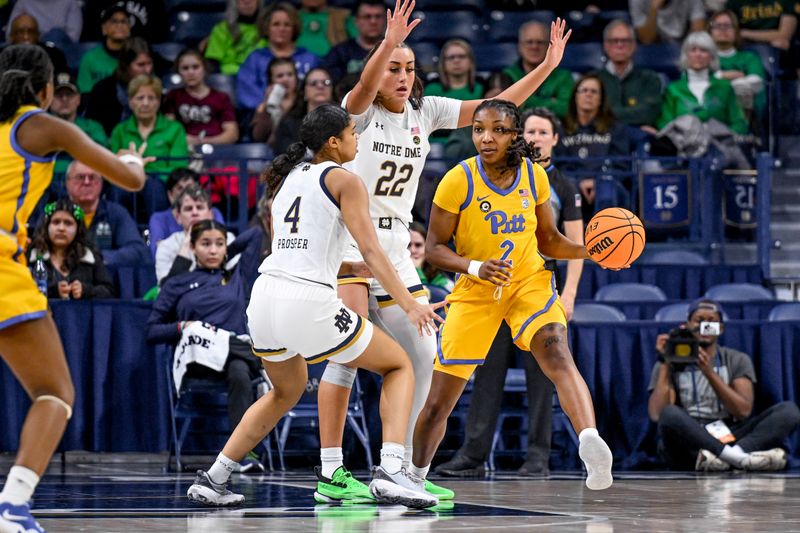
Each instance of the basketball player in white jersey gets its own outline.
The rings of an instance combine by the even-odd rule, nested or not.
[[[482,100],[463,101],[435,96],[423,97],[422,83],[415,75],[415,57],[413,51],[403,42],[420,20],[409,21],[415,2],[411,0],[397,0],[394,11],[387,12],[387,27],[384,40],[368,54],[359,82],[345,97],[342,104],[355,121],[358,135],[358,156],[346,166],[364,180],[370,197],[370,213],[381,244],[407,288],[422,304],[428,301],[407,249],[412,208],[423,168],[430,149],[428,137],[434,130],[459,128],[470,124],[473,113]],[[436,348],[436,338],[419,335],[408,323],[403,311],[378,280],[368,280],[351,275],[339,276],[339,294],[348,307],[371,319],[394,338],[411,357],[416,381],[412,409],[406,436],[405,466],[410,467],[412,435],[416,419],[425,402],[430,385]],[[321,456],[317,501],[359,499],[367,493],[367,487],[350,475],[345,486],[329,483],[332,474],[344,466],[341,445],[350,389],[356,376],[355,369],[329,362],[320,384],[319,394]],[[565,33],[565,23],[558,18],[551,26],[550,46],[544,61],[515,84],[497,96],[520,105],[535,91],[560,62],[571,31]],[[453,499],[453,492],[425,481],[426,490],[442,499]],[[345,262],[355,263],[362,260],[355,245],[351,244],[345,255]],[[416,472],[423,479],[427,472]]]
[[[429,336],[436,332],[436,307],[419,303],[409,293],[380,246],[368,212],[368,194],[360,178],[340,166],[356,155],[355,125],[343,108],[326,104],[304,117],[300,131],[301,143],[292,144],[287,153],[276,158],[267,176],[273,189],[283,180],[272,206],[273,233],[272,254],[262,263],[247,312],[254,353],[261,358],[274,388],[251,406],[207,473],[201,470],[186,495],[192,500],[217,507],[242,504],[244,496],[233,493],[225,487],[238,462],[261,441],[304,392],[307,381],[307,363],[333,361],[351,368],[363,368],[381,374],[385,382],[380,408],[384,434],[380,466],[374,468],[370,491],[375,500],[420,508],[436,505],[439,499],[423,490],[423,480],[408,473],[402,466],[405,434],[411,405],[414,377],[409,359],[398,344],[344,304],[336,295],[336,280],[350,232],[355,238],[368,266],[406,313],[412,328]],[[315,153],[311,163],[301,163],[308,147]]]

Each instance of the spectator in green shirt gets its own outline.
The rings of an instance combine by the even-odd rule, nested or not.
[[[168,175],[174,168],[185,167],[189,155],[184,127],[178,122],[165,117],[159,111],[162,94],[162,84],[158,78],[148,75],[140,75],[133,78],[128,85],[128,97],[132,116],[118,124],[114,129],[111,136],[111,150],[115,152],[129,147],[131,142],[138,148],[143,143],[147,143],[143,156],[157,159],[145,165],[145,169],[148,174],[156,174],[162,181],[166,181]],[[184,158],[176,160],[164,160],[164,158]]]
[[[264,10],[260,0],[228,0],[224,19],[214,26],[209,36],[205,50],[205,57],[222,73],[228,75],[235,75],[249,54],[256,49],[267,46],[267,41],[261,37],[257,24],[258,19],[262,14]]]
[[[800,1],[796,0],[728,0],[726,7],[737,15],[741,30],[740,35],[743,40],[752,42],[765,43],[781,50],[789,50],[791,41],[797,27],[797,19],[800,15]]]
[[[484,89],[482,84],[476,80],[476,66],[474,53],[469,43],[462,39],[451,39],[444,44],[441,50],[438,66],[439,80],[425,85],[425,96],[441,96],[464,100],[480,99]]]
[[[108,139],[102,125],[96,121],[78,116],[77,112],[81,101],[81,96],[73,78],[69,73],[61,73],[56,76],[55,82],[54,95],[49,111],[54,115],[69,122],[73,123],[98,144],[108,148]],[[56,175],[65,174],[72,159],[66,152],[60,152],[57,158],[54,171]]]
[[[717,46],[719,54],[720,69],[715,76],[730,81],[739,102],[746,114],[750,119],[751,125],[759,125],[764,116],[766,108],[765,77],[765,70],[760,58],[756,53],[746,50],[739,50],[740,40],[738,21],[736,14],[729,10],[715,12],[711,17],[709,23],[709,31]]]
[[[327,0],[302,0],[299,12],[302,28],[300,35],[297,41],[297,46],[304,48],[321,58],[326,56],[332,47],[358,35],[357,28],[349,10],[342,8],[327,6]]]
[[[503,70],[515,83],[544,61],[549,44],[549,31],[545,25],[537,21],[529,21],[521,26],[519,30],[518,48],[520,59],[517,63]],[[574,81],[570,72],[564,69],[556,68],[535,92],[524,103],[521,109],[540,107],[548,108],[561,118],[565,117],[574,85]]]
[[[131,29],[129,17],[124,5],[113,5],[102,12],[101,19],[101,27],[104,40],[102,44],[86,52],[81,59],[79,66],[77,85],[81,93],[88,93],[98,81],[111,75],[117,67],[120,52],[126,40],[130,37]]]
[[[656,125],[661,129],[677,117],[690,114],[696,116],[703,122],[713,119],[720,121],[736,133],[745,134],[748,130],[747,121],[738,102],[730,81],[718,78],[712,74],[719,70],[719,59],[716,46],[710,35],[704,31],[690,33],[684,41],[681,49],[680,66],[684,72],[681,78],[669,84],[666,90],[661,113]]]

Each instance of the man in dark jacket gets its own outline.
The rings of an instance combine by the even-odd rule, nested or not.
[[[132,266],[152,264],[152,258],[130,214],[120,204],[101,198],[103,179],[101,175],[83,163],[75,161],[67,169],[66,187],[69,198],[83,209],[89,238],[103,254],[104,262],[107,266]]]

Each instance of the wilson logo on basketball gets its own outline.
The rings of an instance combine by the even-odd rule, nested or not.
[[[589,255],[595,255],[605,250],[615,243],[610,237],[604,237],[604,238],[592,246],[588,251]]]

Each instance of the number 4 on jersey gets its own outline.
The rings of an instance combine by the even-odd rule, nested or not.
[[[284,222],[291,224],[290,233],[294,234],[298,232],[298,225],[300,218],[300,213],[299,213],[301,198],[299,195],[292,203],[286,214],[284,218]]]

